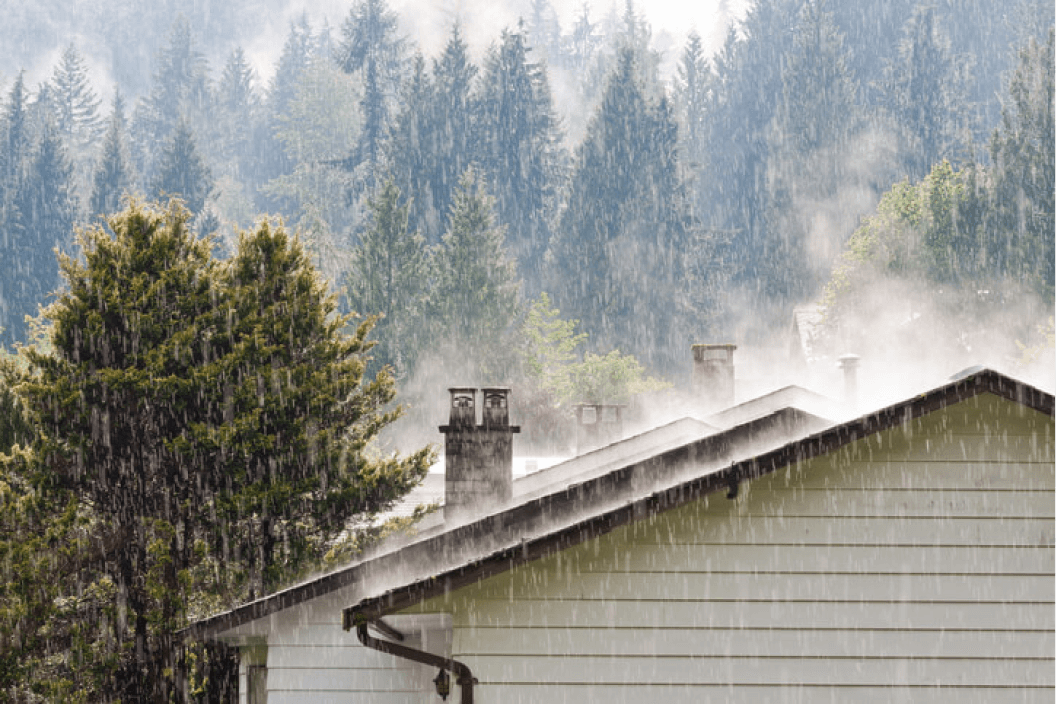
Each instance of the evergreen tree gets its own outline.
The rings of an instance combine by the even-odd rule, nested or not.
[[[1008,99],[1002,112],[1001,126],[992,135],[990,150],[993,165],[993,202],[988,230],[987,250],[996,270],[1021,282],[1051,304],[1054,293],[1054,267],[1056,263],[1056,212],[1053,207],[1056,188],[1054,142],[1054,30],[1050,28],[1047,39],[1043,44],[1032,38],[1021,52],[1019,63],[1008,84]]]
[[[411,74],[403,88],[402,108],[395,118],[387,145],[387,162],[394,179],[404,193],[410,196],[410,221],[415,229],[427,234],[440,232],[440,215],[433,200],[432,179],[435,170],[432,144],[436,137],[433,131],[433,85],[423,57],[419,54],[413,59]]]
[[[71,492],[80,506],[96,515],[89,544],[103,550],[102,566],[113,587],[103,596],[111,613],[125,614],[112,624],[118,662],[101,663],[112,673],[105,695],[129,701],[166,701],[177,693],[174,672],[179,665],[174,632],[195,616],[194,605],[228,606],[261,590],[270,591],[317,560],[354,515],[381,510],[422,477],[431,459],[427,450],[402,458],[368,459],[366,445],[399,411],[382,412],[395,393],[390,377],[363,378],[369,323],[344,334],[345,319],[334,315],[334,303],[295,239],[265,224],[241,238],[236,256],[222,266],[210,258],[208,243],[190,234],[188,212],[175,203],[165,213],[135,205],[80,236],[81,256],[61,259],[68,289],[51,309],[54,353],[29,352],[34,373],[20,384],[20,393],[41,432],[25,462],[34,488],[45,493]]]
[[[102,121],[98,113],[100,101],[91,87],[84,62],[72,43],[64,51],[51,80],[57,132],[64,141],[67,149],[78,161],[87,163],[91,152],[102,131]]]
[[[26,281],[20,254],[25,243],[18,197],[24,176],[25,165],[30,149],[27,120],[26,93],[23,74],[19,72],[4,106],[0,130],[0,205],[0,301],[0,344],[10,344],[21,336]]]
[[[119,92],[115,92],[109,124],[104,139],[102,152],[94,174],[92,191],[90,201],[90,211],[94,216],[113,214],[120,209],[123,196],[127,194],[133,185],[133,178],[125,134],[124,103]]]
[[[375,335],[379,342],[373,353],[375,363],[379,366],[391,365],[399,379],[413,373],[418,353],[427,340],[422,333],[424,321],[424,307],[430,281],[429,270],[429,253],[420,234],[409,227],[410,205],[401,201],[401,192],[390,177],[367,203],[370,215],[369,223],[360,237],[360,243],[354,253],[346,289],[349,307],[361,314],[380,317],[375,327]]]
[[[922,179],[934,165],[945,159],[955,160],[966,156],[966,146],[971,137],[969,118],[971,113],[963,61],[958,62],[950,53],[948,46],[941,37],[933,7],[917,7],[905,26],[897,57],[887,67],[882,85],[884,104],[893,117],[903,140],[900,153],[904,171],[914,180]]]
[[[473,169],[467,169],[461,178],[454,196],[447,227],[437,252],[435,261],[436,283],[431,295],[430,324],[434,326],[436,339],[452,344],[461,355],[485,363],[501,357],[499,344],[501,337],[514,318],[517,310],[519,285],[514,264],[505,250],[505,227],[496,224],[494,218],[494,199],[485,192],[483,184]]]
[[[731,283],[750,298],[757,297],[756,287],[763,280],[760,267],[768,234],[766,218],[769,198],[767,178],[771,122],[778,103],[774,96],[782,96],[782,67],[792,47],[792,28],[796,23],[791,0],[762,0],[752,6],[740,27],[730,29],[723,47],[714,60],[716,90],[705,136],[705,152],[708,158],[707,169],[701,172],[697,185],[696,207],[709,231],[722,234],[730,242]],[[761,316],[752,315],[745,321],[753,334],[762,332],[768,326],[759,324]]]
[[[155,69],[150,93],[139,101],[133,116],[132,130],[137,170],[149,180],[154,179],[155,153],[157,146],[168,141],[181,123],[194,123],[211,124],[207,118],[197,118],[211,106],[211,95],[209,86],[206,60],[198,48],[189,23],[182,15],[174,23],[166,43],[159,51],[155,61]]]
[[[638,81],[632,52],[623,51],[618,68],[609,79],[601,105],[592,119],[587,138],[577,149],[568,199],[551,256],[555,299],[590,330],[595,346],[632,352],[654,368],[677,364],[674,350],[685,348],[683,336],[694,333],[685,329],[685,259],[691,227],[678,161],[677,126],[666,98],[653,105],[646,100]]]
[[[76,215],[71,168],[61,141],[50,128],[45,130],[32,155],[15,198],[14,211],[18,216],[11,229],[14,238],[12,257],[14,281],[5,294],[9,308],[10,339],[23,340],[25,336],[24,316],[37,314],[38,307],[47,304],[47,296],[55,290],[59,282],[55,251],[64,248],[69,241]]]
[[[447,213],[454,201],[454,194],[465,171],[472,163],[476,145],[471,97],[473,82],[479,70],[471,61],[459,25],[455,23],[442,55],[433,63],[432,126],[434,133],[430,136],[433,142],[430,175],[433,207],[441,214]]]
[[[230,55],[224,67],[218,87],[218,106],[223,160],[220,165],[230,176],[239,181],[251,180],[255,175],[258,149],[262,139],[260,121],[260,99],[256,90],[256,76],[241,47],[237,47]]]
[[[847,66],[842,37],[823,1],[804,4],[793,47],[783,70],[783,88],[769,135],[767,235],[753,256],[757,258],[761,304],[775,307],[778,319],[785,317],[788,307],[813,295],[854,224],[852,220],[845,234],[842,221],[851,207],[844,189],[852,186],[855,140],[863,125],[858,100],[858,86]]]
[[[342,29],[342,36],[338,51],[338,63],[347,73],[362,72],[363,95],[360,103],[363,121],[356,152],[347,165],[352,168],[361,163],[368,164],[371,174],[380,158],[382,142],[389,127],[390,118],[397,95],[402,71],[404,43],[397,35],[398,16],[389,9],[385,0],[359,0],[350,10]]]
[[[695,31],[691,31],[678,66],[673,98],[678,109],[682,131],[682,142],[687,166],[695,172],[703,171],[706,160],[705,144],[707,127],[707,121],[713,89],[711,69],[704,55],[701,38]]]
[[[180,123],[177,127],[161,153],[151,192],[152,198],[162,200],[174,197],[182,199],[192,214],[196,215],[201,212],[214,187],[211,172],[198,150],[194,136],[186,123]]]
[[[499,221],[508,226],[508,248],[524,271],[538,272],[550,237],[550,219],[556,211],[556,200],[564,159],[560,145],[561,135],[553,108],[544,67],[529,62],[523,34],[504,31],[501,46],[489,53],[476,102],[476,112],[479,122],[479,165],[496,198],[496,210]]]

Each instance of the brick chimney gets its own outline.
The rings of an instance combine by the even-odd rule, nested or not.
[[[704,412],[714,412],[733,406],[735,401],[733,353],[738,347],[732,344],[696,344],[692,346],[693,360],[693,373],[692,380],[694,396],[702,406]]]
[[[482,424],[477,424],[476,405],[477,389],[470,387],[454,387],[449,389],[451,396],[450,419],[448,425],[440,426],[439,431],[445,435],[445,519],[456,518],[485,510],[508,501],[512,495],[512,438],[521,428],[509,425],[509,388],[491,387],[482,389],[483,407]]]
[[[845,354],[838,358],[838,365],[843,370],[844,380],[844,397],[843,402],[844,408],[848,413],[853,413],[857,410],[858,402],[858,393],[857,372],[860,362],[860,356],[853,354]]]

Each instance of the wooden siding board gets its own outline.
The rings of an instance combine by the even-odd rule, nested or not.
[[[1056,685],[1052,659],[938,658],[853,658],[765,657],[727,658],[666,656],[662,657],[532,656],[509,657],[481,655],[464,658],[484,687],[491,683],[516,682],[553,682],[628,685],[645,682],[660,684],[719,685],[733,682],[740,685],[810,685],[814,684],[867,686],[902,685],[1021,686],[1025,681],[1048,687]]]
[[[1056,653],[1056,640],[1052,632],[923,630],[873,630],[741,628],[711,629],[672,628],[668,629],[617,628],[520,628],[514,644],[502,627],[478,627],[465,635],[463,656],[492,655],[520,656],[525,653],[547,653],[558,656],[592,653],[614,656],[647,656],[684,655],[744,657],[748,656],[893,658],[934,657],[940,656],[962,658],[978,657],[982,653],[992,653],[1011,658],[1037,658],[1039,653]]]
[[[541,597],[591,600],[598,599],[635,601],[648,594],[651,599],[678,601],[767,601],[782,600],[805,601],[913,601],[976,602],[999,597],[1004,602],[1051,603],[1056,592],[1056,579],[1052,575],[1036,576],[976,574],[972,575],[946,575],[924,574],[890,576],[870,574],[827,574],[721,573],[697,572],[663,573],[590,572],[578,574],[563,573],[535,581],[521,580],[483,586],[476,595],[476,599],[516,600]]]
[[[762,545],[716,545],[686,542],[662,544],[658,542],[642,550],[603,550],[582,563],[580,573],[655,571],[659,572],[754,573],[779,572],[785,573],[938,574],[1011,574],[1048,575],[1056,571],[1056,549],[1051,547],[1023,546],[1014,547],[944,546],[911,547],[875,546],[864,547],[830,546],[821,554],[813,546],[776,544]],[[650,544],[643,542],[637,543],[644,548]],[[606,565],[605,556],[613,560]]]
[[[611,627],[633,623],[642,628],[729,628],[738,627],[759,628],[774,627],[815,629],[820,627],[873,629],[893,627],[933,630],[947,629],[1023,630],[1054,629],[1054,610],[1051,601],[1037,604],[1012,604],[875,601],[848,602],[786,601],[764,602],[738,601],[637,601],[523,600],[516,602],[478,600],[473,605],[473,611],[456,620],[456,655],[461,652],[458,628],[480,626],[507,626],[513,630],[523,627]],[[465,604],[450,604],[456,615]]]
[[[666,704],[699,704],[703,702],[715,702],[723,704],[816,704],[821,701],[836,704],[868,704],[898,702],[919,704],[1052,704],[1054,691],[1050,688],[1008,687],[992,688],[883,686],[879,687],[781,686],[738,685],[700,686],[675,685],[671,686],[622,685],[616,686],[518,683],[509,685],[490,684],[476,688],[481,701],[520,704],[632,704],[661,700]]]

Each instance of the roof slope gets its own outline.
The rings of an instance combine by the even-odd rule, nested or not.
[[[211,637],[339,589],[350,588],[352,606],[344,610],[345,628],[360,620],[370,620],[425,599],[575,545],[636,520],[691,502],[714,491],[734,490],[739,482],[757,478],[793,463],[821,455],[863,437],[892,427],[987,392],[1053,416],[1054,396],[990,370],[982,371],[876,412],[834,427],[827,421],[795,409],[785,409],[721,433],[714,434],[590,478],[439,533],[191,625],[181,633],[187,640]]]

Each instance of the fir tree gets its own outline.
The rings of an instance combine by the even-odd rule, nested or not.
[[[1002,112],[1001,126],[992,135],[990,150],[993,165],[993,201],[988,229],[987,250],[995,270],[1023,283],[1043,300],[1052,303],[1056,262],[1056,212],[1053,201],[1056,188],[1054,141],[1054,38],[1056,31],[1050,28],[1045,44],[1033,39],[1021,50],[1019,62],[1008,83],[1008,99]]]
[[[382,143],[389,126],[390,117],[397,94],[402,70],[404,43],[396,34],[398,21],[396,14],[389,9],[385,0],[360,0],[351,8],[342,28],[342,36],[338,51],[338,62],[344,71],[362,73],[363,95],[360,103],[363,122],[356,153],[351,166],[364,162],[372,167],[379,161]]]
[[[884,104],[894,119],[904,142],[900,151],[904,171],[913,180],[920,180],[942,159],[956,160],[964,157],[971,132],[969,118],[971,111],[963,62],[955,60],[940,35],[933,8],[917,7],[906,24],[897,57],[888,65],[882,84]]]
[[[100,663],[108,696],[130,701],[165,700],[176,694],[176,630],[188,622],[192,602],[225,605],[275,588],[317,561],[354,515],[382,510],[423,475],[431,459],[426,450],[406,458],[368,459],[366,445],[399,411],[383,411],[395,392],[387,374],[365,379],[368,323],[345,334],[346,319],[334,314],[334,302],[295,239],[265,223],[242,237],[233,259],[221,265],[210,258],[208,242],[194,238],[188,226],[190,214],[175,203],[164,213],[135,204],[80,236],[81,255],[61,258],[67,289],[51,309],[53,353],[29,352],[33,373],[19,386],[27,408],[41,431],[24,465],[35,489],[55,495],[70,491],[81,508],[95,515],[90,544],[103,551],[102,565],[113,586],[104,596],[112,613],[128,613],[113,624],[116,658]]]
[[[90,86],[85,63],[75,48],[71,43],[64,51],[51,80],[54,104],[56,108],[55,116],[58,133],[65,142],[67,149],[78,155],[82,155],[89,147],[93,146],[102,131],[102,122],[98,113],[100,101]]]
[[[844,233],[842,216],[851,207],[839,191],[851,185],[850,163],[854,163],[854,138],[864,126],[858,102],[858,85],[848,70],[842,36],[823,2],[804,4],[793,46],[782,73],[783,88],[769,132],[767,235],[753,255],[758,261],[759,290],[763,294],[760,304],[777,306],[775,315],[782,316],[786,305],[799,302],[814,293],[853,226],[853,221]]]
[[[431,295],[430,324],[434,326],[436,338],[454,344],[459,353],[483,363],[501,356],[499,346],[500,338],[514,318],[517,310],[519,285],[514,264],[507,255],[505,247],[505,227],[496,224],[494,218],[494,199],[485,192],[483,184],[473,169],[468,169],[462,176],[454,196],[447,227],[437,252],[435,265],[436,283]]]
[[[629,351],[659,368],[675,362],[671,351],[677,349],[686,301],[684,287],[685,257],[691,225],[678,163],[677,128],[669,104],[663,99],[654,105],[646,100],[637,77],[632,51],[622,52],[618,68],[608,81],[602,102],[592,119],[587,139],[577,149],[567,204],[552,251],[555,298],[569,312],[582,320],[597,347]]]
[[[489,54],[476,103],[479,123],[479,165],[496,198],[496,212],[500,221],[508,226],[508,247],[524,271],[538,272],[550,237],[550,220],[556,212],[557,189],[561,180],[564,159],[558,122],[554,112],[544,67],[528,62],[528,53],[523,34],[505,31],[501,45]]]
[[[113,214],[120,209],[122,199],[133,185],[133,180],[125,133],[124,103],[119,92],[115,92],[109,124],[104,139],[102,152],[93,177],[93,186],[90,201],[90,212],[95,216]]]
[[[154,199],[162,200],[174,197],[182,199],[192,214],[196,215],[201,212],[214,187],[211,172],[198,150],[194,136],[186,123],[180,123],[166,145],[160,157],[151,192]]]
[[[71,168],[61,141],[50,128],[45,130],[31,157],[15,198],[13,213],[17,213],[17,220],[13,223],[12,235],[16,237],[13,248],[14,282],[8,297],[10,332],[12,339],[23,340],[25,333],[24,316],[37,314],[38,307],[47,304],[47,297],[57,288],[59,281],[55,252],[64,248],[69,243],[76,214]]]
[[[401,201],[401,192],[391,178],[384,182],[379,191],[367,201],[370,218],[354,254],[348,277],[347,295],[350,308],[364,315],[380,316],[374,330],[379,343],[373,354],[377,366],[391,365],[399,379],[413,372],[418,354],[427,339],[422,333],[424,310],[429,283],[429,252],[421,235],[409,227],[410,204]]]

